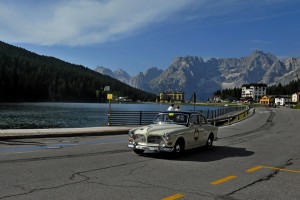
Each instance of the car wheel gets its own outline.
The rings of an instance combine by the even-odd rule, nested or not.
[[[206,145],[207,148],[211,148],[213,145],[213,136],[214,135],[210,134],[207,140]]]
[[[182,154],[184,150],[184,142],[182,140],[178,140],[175,144],[173,151],[173,153],[178,154]]]
[[[140,155],[144,153],[144,150],[136,149],[132,150],[137,154]]]

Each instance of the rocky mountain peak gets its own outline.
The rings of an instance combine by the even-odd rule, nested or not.
[[[250,56],[247,57],[250,61],[251,62],[257,63],[260,62],[260,64],[266,65],[270,65],[276,60],[278,60],[278,58],[272,54],[270,53],[265,53],[262,51],[257,50],[253,51],[250,55]]]
[[[114,72],[115,76],[118,77],[128,79],[130,79],[130,77],[128,73],[122,69],[118,68],[120,69],[118,69],[115,71]]]
[[[150,67],[152,68],[147,69],[144,74],[146,76],[150,74],[156,73],[160,73],[164,71],[155,67]]]
[[[119,68],[113,72],[115,73],[113,74],[124,74],[129,76],[127,72],[120,68]]]
[[[114,72],[115,77],[119,80],[123,82],[128,84],[130,80],[131,77],[130,76],[127,72],[122,69],[118,68],[120,69],[118,69],[115,71]]]
[[[254,50],[250,55],[250,57],[255,57],[263,55],[266,55],[263,51],[259,50]]]
[[[160,70],[154,67],[149,69],[145,72],[132,77],[126,83],[137,88],[158,94],[161,91],[165,90],[184,91],[187,99],[195,92],[200,99],[206,99],[212,95],[216,90],[229,88],[240,87],[244,84],[251,83],[264,83],[268,85],[278,84],[279,83],[286,84],[297,78],[297,74],[300,74],[300,58],[287,58],[282,61],[272,54],[258,50],[254,50],[250,55],[239,58],[212,58],[206,61],[197,56],[187,56],[174,58],[169,66],[164,70]]]
[[[104,75],[107,75],[113,78],[116,78],[115,74],[108,68],[106,68],[102,66],[97,66],[95,69],[95,71]]]
[[[148,82],[157,77],[163,73],[163,70],[159,69],[155,67],[151,67],[153,68],[149,68],[144,74],[143,72],[144,78],[144,82]]]
[[[173,60],[171,65],[175,67],[176,68],[187,68],[191,66],[200,65],[204,63],[203,59],[201,57],[193,56],[188,56],[184,57],[178,57],[174,59]]]

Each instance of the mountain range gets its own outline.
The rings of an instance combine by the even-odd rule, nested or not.
[[[198,56],[192,56],[178,57],[174,58],[171,64],[164,70],[153,67],[132,77],[125,71],[123,69],[119,69],[114,72],[107,68],[99,66],[94,71],[110,76],[123,82],[133,87],[153,93],[159,94],[160,91],[183,91],[187,101],[195,91],[198,98],[204,100],[211,97],[216,90],[231,88],[240,88],[243,84],[252,83],[264,83],[268,85],[280,84],[285,85],[291,81],[297,79],[300,72],[300,58],[289,58],[281,59],[270,53],[266,53],[255,49],[249,56],[238,58],[212,58],[205,60]]]

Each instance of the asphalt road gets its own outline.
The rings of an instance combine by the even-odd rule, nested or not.
[[[20,139],[0,141],[0,199],[24,200],[29,199],[106,199],[169,199],[219,199],[224,200],[245,199],[249,200],[265,199],[300,200],[300,111],[283,108],[270,109],[258,108],[253,116],[239,123],[219,129],[219,139],[212,150],[201,148],[187,152],[184,156],[178,158],[165,154],[152,153],[141,156],[134,154],[127,146],[127,135],[86,137],[44,138],[36,139]]]

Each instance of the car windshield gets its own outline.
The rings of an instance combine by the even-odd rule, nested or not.
[[[159,113],[155,118],[153,122],[156,123],[168,123],[175,124],[186,125],[188,122],[188,115],[183,113]]]

